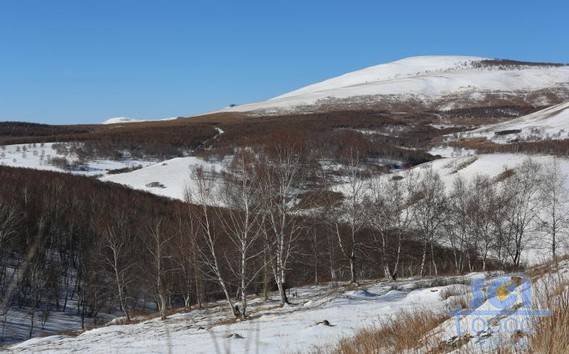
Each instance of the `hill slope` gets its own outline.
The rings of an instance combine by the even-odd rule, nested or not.
[[[266,101],[227,108],[223,111],[252,112],[260,114],[291,112],[312,112],[320,110],[329,110],[363,108],[367,109],[372,108],[387,110],[401,109],[405,110],[416,109],[447,110],[500,104],[504,105],[529,104],[540,106],[558,103],[565,98],[569,98],[569,66],[560,64],[532,63],[463,56],[422,56],[408,58],[359,70],[293,91]]]
[[[515,141],[535,141],[552,139],[556,140],[561,139],[567,139],[569,136],[569,102],[565,102],[516,119],[480,128],[468,133],[462,134],[466,137],[484,137],[498,143],[505,143]]]

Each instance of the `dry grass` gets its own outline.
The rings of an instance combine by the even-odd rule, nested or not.
[[[461,170],[467,167],[472,164],[478,160],[478,158],[477,156],[473,156],[461,161],[460,161],[454,166],[454,170],[450,173],[453,174],[457,173]]]
[[[467,286],[461,284],[457,284],[455,285],[451,285],[444,288],[440,290],[440,297],[444,300],[451,298],[451,297],[458,296],[466,294],[469,289]]]
[[[547,292],[546,298],[543,305],[544,308],[548,308],[551,312],[550,316],[541,317],[536,320],[533,325],[534,332],[529,337],[529,352],[534,353],[567,353],[569,349],[569,292],[566,282],[562,282],[554,288]]]
[[[515,171],[512,169],[505,169],[505,170],[496,176],[494,177],[494,181],[497,182],[502,182],[511,177],[515,174]]]
[[[532,281],[536,281],[536,280],[545,276],[548,274],[555,272],[555,271],[559,264],[565,261],[569,260],[569,255],[564,255],[562,256],[558,256],[556,260],[549,260],[542,263],[541,265],[535,266],[527,270],[526,273]]]
[[[448,308],[452,311],[463,310],[470,308],[470,305],[472,301],[472,295],[468,293],[467,293],[460,295],[451,297],[448,301],[447,304]]]
[[[468,309],[470,306],[472,299],[472,294],[469,287],[462,285],[452,285],[442,289],[440,292],[440,295],[443,300],[446,300],[446,304],[449,311],[454,311]]]
[[[336,347],[331,350],[325,350],[319,349],[312,353],[354,354],[389,353],[399,353],[404,351],[411,352],[420,352],[422,347],[431,343],[426,343],[425,335],[434,329],[448,318],[448,314],[424,310],[425,311],[407,312],[402,312],[395,316],[382,320],[376,327],[372,327],[361,330],[353,337],[343,339]]]

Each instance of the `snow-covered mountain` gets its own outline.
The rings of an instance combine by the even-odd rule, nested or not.
[[[266,101],[225,108],[223,111],[269,113],[306,112],[329,109],[370,108],[393,109],[402,107],[442,110],[473,107],[484,105],[505,105],[522,103],[540,106],[558,103],[569,98],[569,66],[557,64],[531,63],[466,56],[418,56],[404,59],[359,70],[301,88]]]
[[[101,123],[101,124],[105,125],[114,124],[135,123],[154,121],[162,121],[173,120],[177,119],[177,117],[173,117],[158,119],[143,119],[124,117],[115,117],[106,120]]]
[[[507,143],[513,141],[529,141],[569,139],[569,101],[564,103],[550,107],[522,117],[504,122],[483,127],[467,133],[462,134],[465,137],[484,137],[498,143]]]

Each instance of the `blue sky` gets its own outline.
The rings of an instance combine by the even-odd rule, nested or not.
[[[280,0],[246,1],[189,0],[185,1],[129,0],[0,0],[0,120],[32,121],[57,124],[74,123],[95,123],[114,116],[154,118],[194,114],[220,108],[232,103],[243,103],[265,99],[308,84],[360,68],[414,55],[441,54],[474,55],[525,60],[569,62],[569,1],[346,1],[322,0],[288,1]]]

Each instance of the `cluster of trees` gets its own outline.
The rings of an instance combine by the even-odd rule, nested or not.
[[[464,139],[451,144],[454,146],[475,149],[481,153],[510,153],[543,154],[555,155],[560,157],[569,155],[569,140],[565,139],[556,140],[552,139],[533,141],[526,141],[514,142],[506,144],[497,144],[485,139]]]
[[[54,173],[0,167],[0,319],[13,309],[28,311],[32,329],[37,316],[48,317],[51,311],[65,311],[72,299],[75,311],[84,319],[105,312],[122,311],[128,321],[137,310],[157,310],[164,319],[172,308],[199,306],[212,299],[224,299],[236,317],[247,318],[247,296],[254,293],[267,297],[270,291],[277,291],[282,305],[289,302],[288,288],[309,283],[348,281],[355,283],[361,278],[380,277],[395,280],[399,277],[435,275],[520,266],[522,253],[539,234],[542,245],[546,241],[555,258],[567,227],[567,202],[564,179],[557,162],[542,166],[530,160],[514,171],[506,171],[497,178],[480,176],[468,181],[457,179],[448,191],[437,172],[427,169],[396,176],[378,175],[368,168],[365,155],[354,149],[343,149],[341,171],[331,171],[311,157],[312,152],[286,145],[277,144],[263,150],[237,149],[224,172],[195,170],[188,184],[185,201],[174,201],[87,178]]]
[[[53,137],[58,135],[69,134],[79,134],[88,133],[89,129],[85,126],[68,126],[39,124],[24,122],[11,122],[0,122],[0,143],[16,143],[24,137],[24,142],[31,142],[30,140]]]
[[[217,186],[213,172],[198,171],[194,176],[194,190],[188,190],[187,200],[202,205],[201,215],[193,218],[203,220],[201,227],[208,246],[205,257],[212,275],[224,293],[228,304],[237,316],[246,317],[248,284],[263,270],[270,269],[283,303],[287,303],[286,284],[287,270],[299,238],[306,237],[303,231],[319,225],[332,247],[328,248],[329,255],[347,265],[346,280],[356,284],[361,266],[372,253],[377,261],[374,275],[396,280],[405,262],[409,265],[411,275],[439,275],[439,268],[457,273],[494,268],[521,268],[522,254],[536,239],[542,244],[549,243],[552,255],[555,260],[559,240],[566,230],[567,220],[565,181],[557,160],[544,166],[529,159],[514,171],[506,171],[497,178],[480,175],[469,181],[457,177],[449,192],[438,173],[429,169],[419,172],[408,172],[404,178],[371,176],[359,151],[348,149],[343,156],[342,182],[339,187],[328,181],[329,175],[320,169],[307,174],[302,159],[290,149],[278,149],[265,155],[246,150],[236,154],[231,168],[222,178],[221,187]],[[224,236],[232,241],[235,262],[232,275],[239,285],[241,309],[236,306],[227,289],[226,282],[219,267],[220,253],[216,246],[209,210],[216,210]],[[308,202],[310,209],[301,209],[297,199],[309,179],[318,179],[318,190],[310,198],[318,197],[318,206]],[[337,280],[333,259],[329,263],[329,280]],[[435,250],[443,246],[451,253],[445,257]],[[411,242],[420,256],[410,251],[407,242]],[[340,188],[345,198],[329,191]]]
[[[44,171],[0,167],[0,318],[4,329],[10,311],[28,312],[31,336],[40,321],[45,322],[53,311],[73,311],[84,320],[104,313],[122,311],[126,317],[143,310],[159,310],[164,317],[170,308],[200,306],[207,301],[224,298],[231,302],[236,316],[247,317],[246,294],[256,293],[266,296],[272,291],[278,291],[284,304],[288,301],[287,288],[308,283],[349,279],[350,269],[336,241],[336,228],[345,229],[344,223],[337,223],[334,228],[317,214],[307,213],[306,209],[324,210],[328,200],[341,200],[338,193],[306,190],[316,188],[319,178],[305,154],[284,148],[276,148],[266,154],[243,151],[236,155],[227,173],[215,176],[206,171],[197,171],[185,202],[171,200],[88,178]],[[358,277],[376,277],[379,272],[377,255],[362,249],[361,260],[354,269]],[[416,241],[409,237],[401,248],[407,262],[405,275],[415,275],[419,256]],[[450,270],[450,250],[436,245],[434,253],[447,261],[442,272]],[[368,229],[362,229],[358,231],[358,241],[370,243],[374,236]]]
[[[404,241],[409,239],[419,242],[421,251],[417,274],[424,276],[428,267],[429,274],[439,275],[439,260],[446,261],[435,255],[434,246],[443,246],[452,251],[453,268],[456,273],[500,267],[504,269],[522,267],[522,254],[527,248],[550,249],[552,259],[556,259],[560,246],[565,242],[568,224],[568,193],[566,189],[566,179],[557,160],[543,165],[529,159],[514,170],[506,170],[494,179],[480,174],[469,180],[459,177],[454,180],[451,188],[446,187],[438,173],[428,168],[421,171],[410,171],[403,176],[371,178],[371,182],[366,181],[361,164],[356,155],[345,161],[349,171],[342,189],[347,197],[343,202],[329,203],[320,219],[335,225],[339,249],[352,270],[356,268],[358,255],[365,254],[364,250],[375,249],[386,278],[396,279],[401,267],[401,261],[409,256],[401,251]],[[364,229],[370,230],[372,238],[367,240],[358,232]],[[358,281],[353,270],[350,277],[351,282]]]

